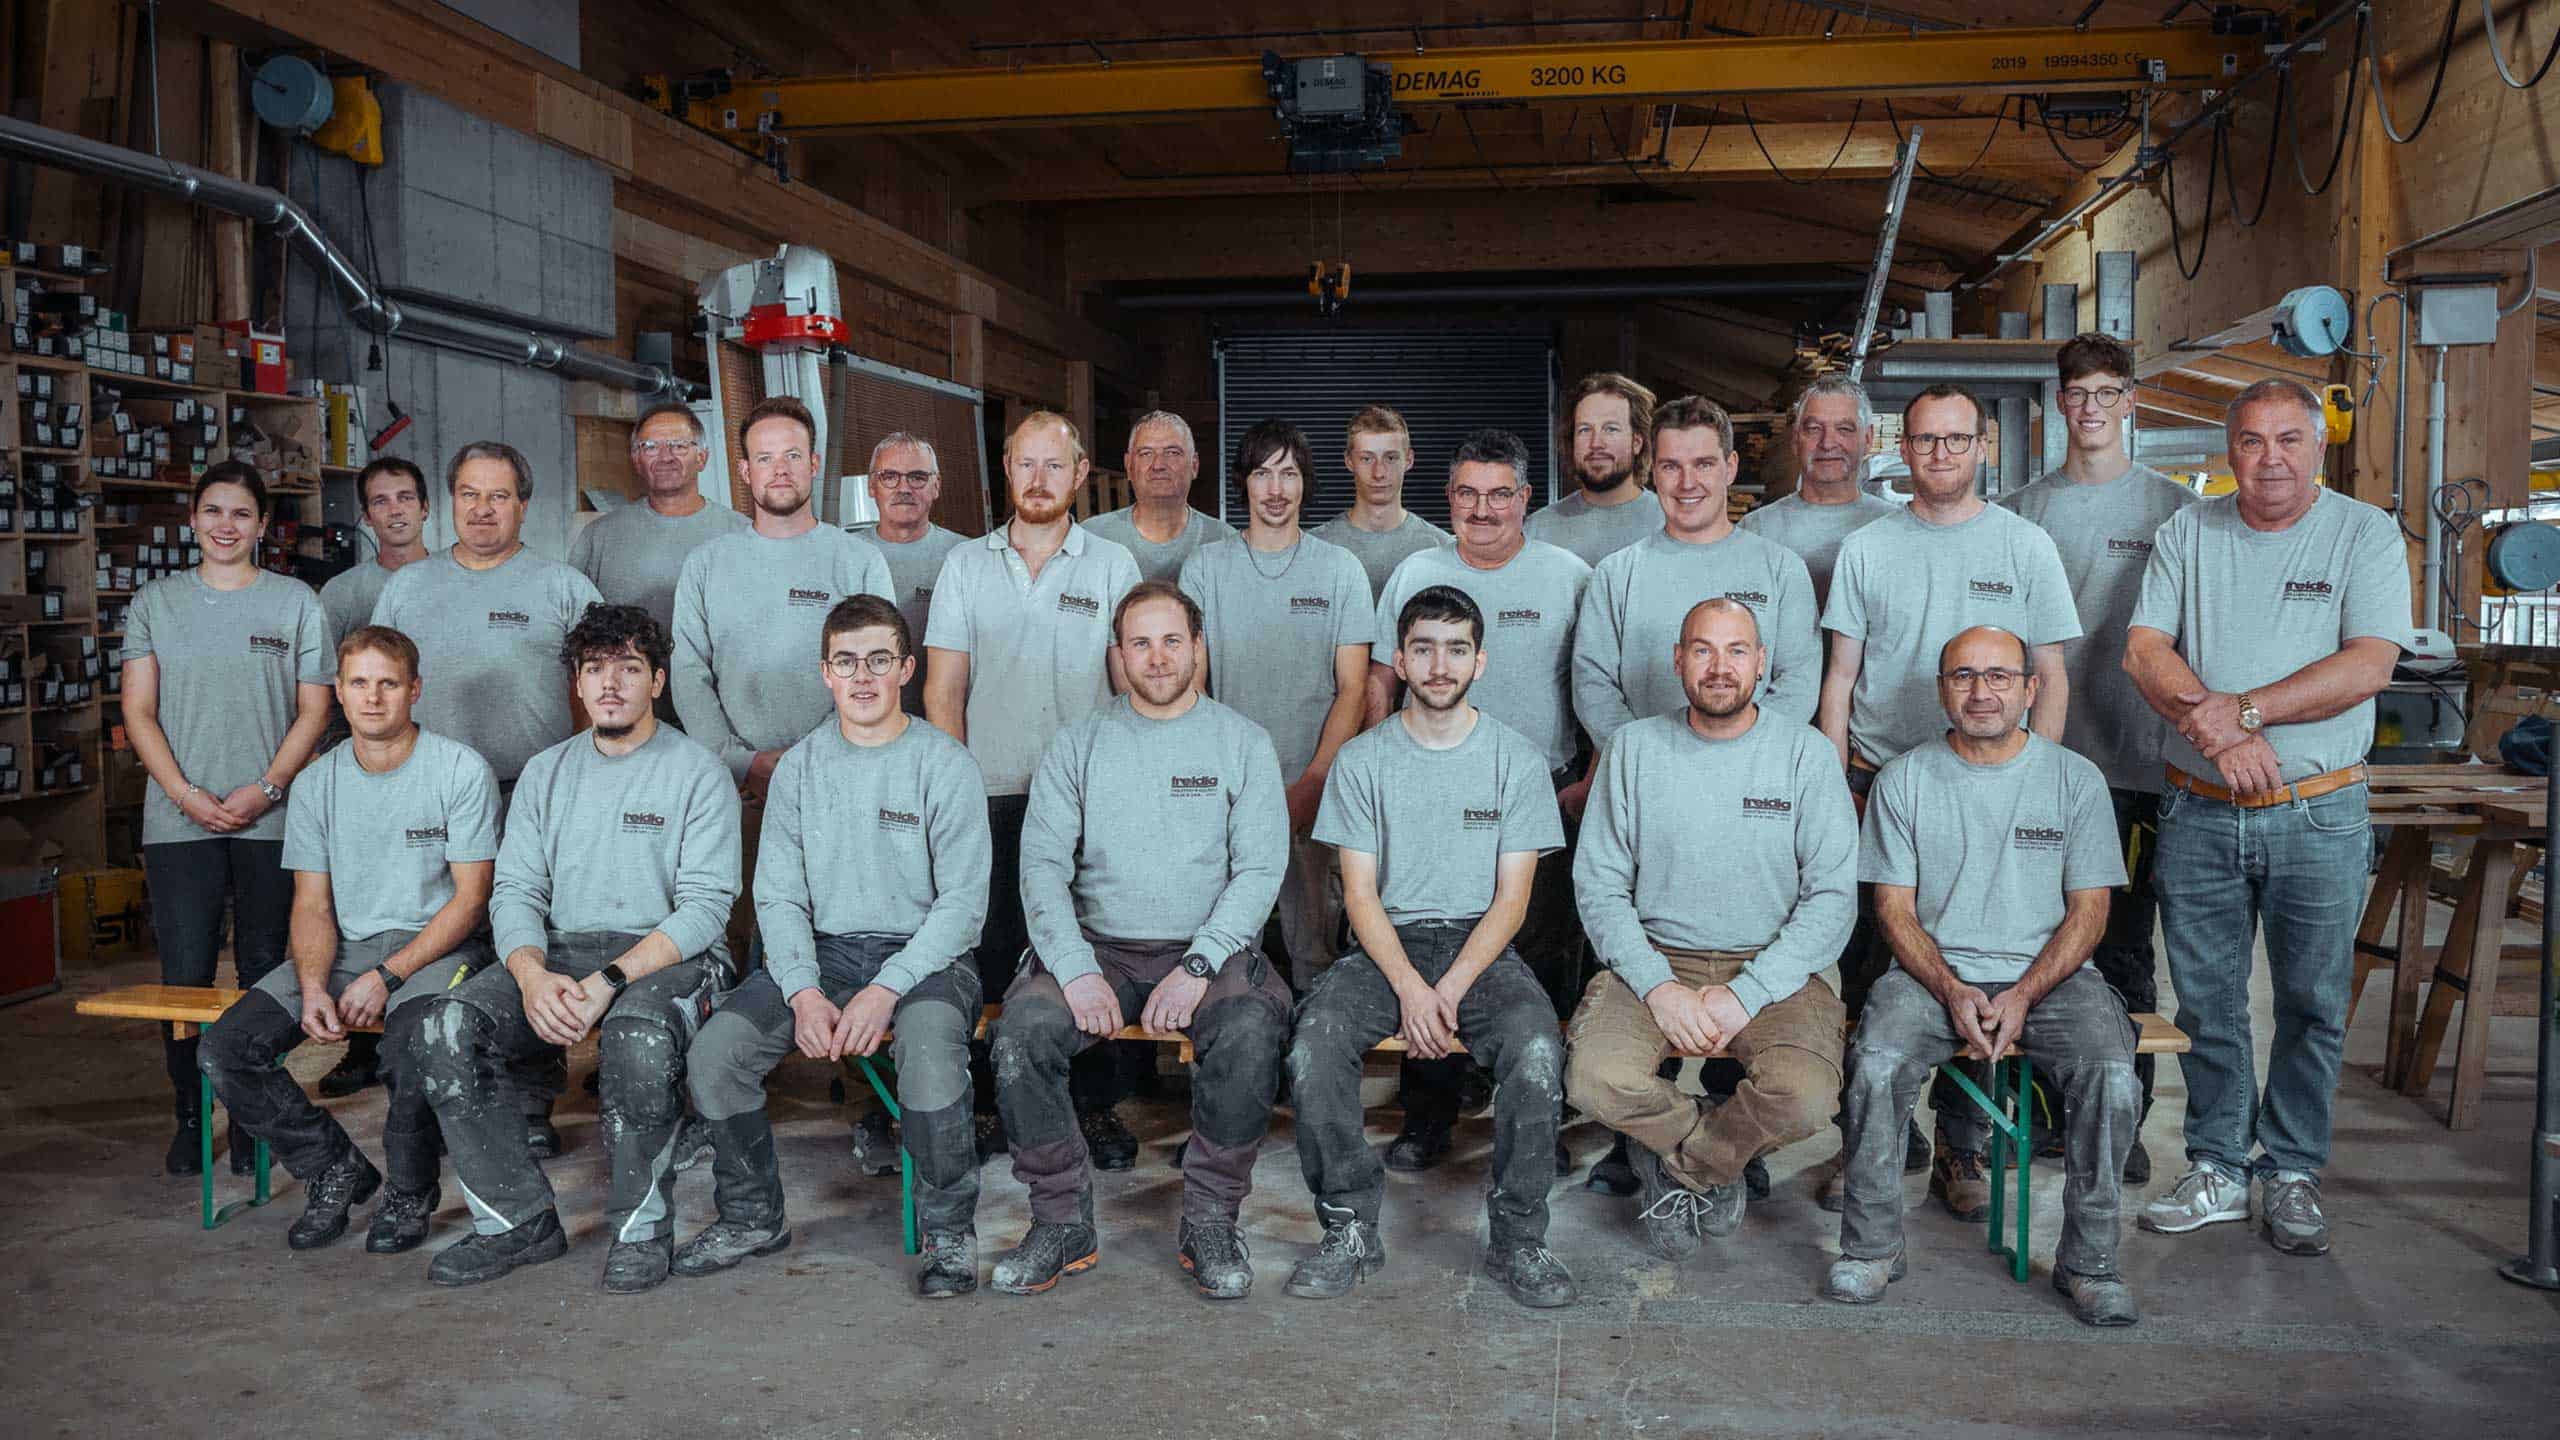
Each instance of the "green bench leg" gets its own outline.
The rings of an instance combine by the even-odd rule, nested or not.
[[[911,1255],[919,1253],[920,1247],[914,1191],[914,1163],[902,1140],[900,1147],[901,1177],[901,1206],[904,1253]],[[869,1057],[856,1056],[866,1079],[894,1120],[901,1119],[901,1111],[889,1086],[885,1083]]]
[[[1989,1157],[1992,1182],[1987,1227],[1987,1249],[2009,1260],[2012,1278],[2022,1284],[2030,1279],[2029,1242],[2031,1214],[2030,1189],[2032,1138],[2030,1113],[2031,1061],[2024,1055],[1994,1063],[1991,1073],[1991,1093],[1987,1094],[1951,1063],[1942,1069],[1986,1116],[1992,1128]],[[2014,1242],[2005,1236],[2014,1223]]]
[[[255,1142],[255,1198],[230,1203],[217,1209],[214,1198],[213,1120],[215,1096],[211,1077],[199,1074],[200,1180],[200,1207],[201,1229],[213,1230],[245,1210],[266,1205],[271,1199],[270,1148],[263,1139]]]

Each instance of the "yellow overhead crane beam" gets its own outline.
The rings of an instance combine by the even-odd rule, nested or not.
[[[1661,102],[1706,96],[1829,93],[1868,96],[2208,87],[2228,84],[2262,40],[2215,34],[2201,27],[1975,29],[1899,34],[1719,38],[1464,48],[1363,57],[1391,70],[1394,103],[1402,106],[1526,100]],[[704,84],[649,77],[654,100],[675,117],[748,146],[755,136],[1143,123],[1225,112],[1268,112],[1273,104],[1258,57],[1223,57],[815,77],[740,79],[723,94]]]

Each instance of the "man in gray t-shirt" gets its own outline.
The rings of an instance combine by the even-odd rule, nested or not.
[[[673,627],[678,583],[687,557],[704,544],[747,526],[748,518],[724,504],[714,504],[700,492],[699,477],[709,458],[699,420],[679,401],[653,406],[636,425],[631,444],[632,467],[644,493],[607,510],[578,529],[569,546],[567,562],[590,580],[606,602],[639,604],[663,625]]]
[[[1192,508],[1188,500],[1199,469],[1199,457],[1188,421],[1171,411],[1154,411],[1133,423],[1123,465],[1134,496],[1132,504],[1085,521],[1088,531],[1118,544],[1130,551],[1142,579],[1171,581],[1178,577],[1185,563],[1205,546],[1233,538],[1237,532],[1226,521]]]
[[[1349,511],[1319,525],[1312,534],[1348,552],[1359,565],[1373,601],[1382,593],[1395,568],[1409,556],[1447,546],[1451,539],[1449,533],[1408,511],[1390,528],[1379,532],[1363,528]]]
[[[923,718],[925,669],[921,649],[928,627],[933,587],[950,552],[965,538],[932,522],[931,517],[941,489],[937,455],[929,440],[903,432],[893,432],[874,444],[868,482],[879,520],[866,536],[887,559],[893,599],[915,640],[917,662],[901,696],[901,708],[909,715]]]
[[[1351,553],[1363,569],[1372,602],[1382,595],[1393,572],[1408,557],[1450,544],[1451,535],[1408,511],[1404,504],[1404,480],[1415,459],[1409,428],[1400,413],[1386,406],[1370,404],[1347,421],[1343,463],[1353,479],[1354,504],[1350,508],[1315,529],[1316,536]]]
[[[1655,397],[1650,390],[1623,375],[1600,371],[1578,381],[1568,396],[1564,440],[1575,488],[1528,517],[1528,537],[1568,550],[1596,568],[1606,557],[1659,531],[1664,520],[1660,499],[1643,484],[1651,468],[1648,440]]]
[[[2110,893],[2125,877],[2103,778],[2090,761],[2019,727],[2043,683],[2018,635],[1983,625],[1954,636],[1938,657],[1942,714],[1953,728],[1887,763],[1870,790],[1858,877],[1875,887],[1875,912],[1896,964],[1868,993],[1849,1059],[1841,1259],[1831,1267],[1824,1294],[1843,1303],[1874,1303],[1905,1269],[1902,1168],[1905,1122],[1933,1069],[1961,1052],[1996,1061],[2017,1044],[2063,1097],[2060,1120],[2065,1156],[2064,1220],[2053,1281],[2086,1324],[2132,1325],[2138,1311],[2116,1267],[2122,1166],[2139,1122],[2139,1092],[2132,1066],[2133,1028],[2119,999],[2086,962],[2104,926]],[[1941,1131],[1958,1145],[1987,1129],[1971,1100],[1954,1101],[1964,1116],[1940,1112]]]
[[[1850,535],[1876,521],[1900,513],[1901,506],[1852,486],[1844,499],[1818,502],[1801,490],[1747,511],[1736,524],[1742,529],[1794,552],[1805,563],[1818,608],[1827,601],[1841,546]]]
[[[353,630],[369,622],[380,595],[394,572],[429,555],[422,536],[428,513],[428,488],[422,471],[412,460],[388,455],[368,462],[355,481],[365,529],[373,535],[374,554],[330,578],[318,592],[328,619],[332,649]]]

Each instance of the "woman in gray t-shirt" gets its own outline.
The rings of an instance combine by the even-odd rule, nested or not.
[[[308,585],[257,567],[256,550],[270,516],[266,486],[254,467],[229,460],[209,467],[194,487],[191,521],[202,563],[143,588],[129,609],[122,655],[122,718],[133,749],[148,773],[141,848],[164,984],[204,987],[215,980],[226,901],[232,910],[237,984],[245,990],[284,960],[293,890],[282,864],[285,790],[312,756],[326,728],[334,666],[324,608]],[[196,1039],[164,1041],[179,1128],[166,1159],[170,1173],[196,1173],[202,1166]],[[231,1154],[235,1171],[247,1163],[246,1138],[234,1127]]]

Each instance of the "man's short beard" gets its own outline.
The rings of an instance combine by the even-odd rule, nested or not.
[[[815,491],[803,496],[787,509],[777,509],[759,493],[755,499],[756,508],[761,512],[779,518],[787,518],[798,513],[807,508]]]
[[[1635,473],[1635,464],[1631,459],[1623,465],[1612,470],[1602,478],[1596,481],[1591,478],[1577,461],[1576,475],[1585,491],[1602,492],[1615,489],[1630,479]]]
[[[1437,703],[1430,699],[1427,692],[1419,686],[1410,687],[1412,699],[1423,708],[1438,713],[1445,713],[1458,708],[1466,702],[1466,698],[1472,687],[1472,680],[1458,685],[1454,693],[1446,703]]]
[[[618,740],[626,738],[636,730],[639,721],[635,721],[617,726],[600,721],[595,723],[594,730],[598,737],[609,740]]]
[[[1701,717],[1711,720],[1726,719],[1738,714],[1752,703],[1757,684],[1747,687],[1737,687],[1738,692],[1736,700],[1731,705],[1721,709],[1713,708],[1710,704],[1701,702],[1694,694],[1690,698],[1691,708]]]

